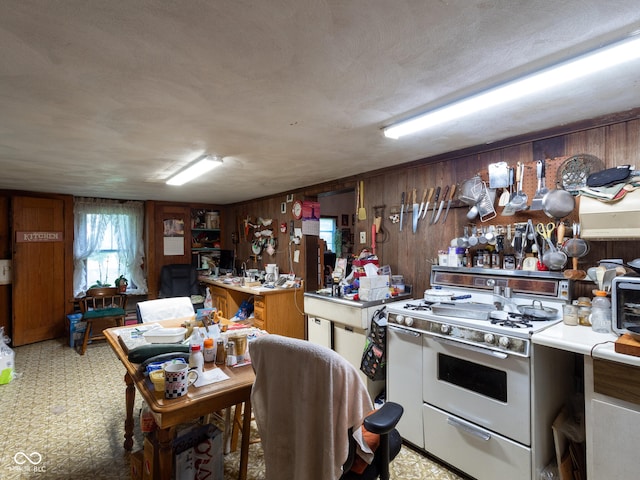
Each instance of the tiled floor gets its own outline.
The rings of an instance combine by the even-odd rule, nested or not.
[[[90,345],[85,356],[81,356],[59,339],[16,348],[16,370],[19,376],[9,384],[0,386],[0,480],[21,479],[129,479],[129,456],[123,448],[124,402],[124,369],[105,342]],[[457,480],[462,478],[410,449],[404,447],[392,464],[392,478],[398,480],[420,479]],[[258,443],[251,446],[248,480],[264,479],[261,447]],[[237,479],[238,453],[225,456],[225,479]],[[134,451],[142,447],[142,438],[137,422]],[[137,395],[135,410],[139,411],[141,404]]]

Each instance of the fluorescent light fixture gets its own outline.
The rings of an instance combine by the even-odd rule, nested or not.
[[[445,106],[384,128],[384,135],[389,138],[397,139],[403,136],[495,106],[566,83],[615,66],[640,58],[640,35],[636,34],[624,40],[599,49],[515,80]]]
[[[222,164],[222,158],[214,156],[206,155],[193,163],[189,166],[175,175],[169,178],[166,182],[169,185],[175,185],[177,186],[182,185],[208,172],[214,168]]]

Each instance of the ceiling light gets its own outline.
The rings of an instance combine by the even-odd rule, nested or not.
[[[460,118],[488,108],[508,102],[598,72],[632,60],[640,58],[640,34],[634,36],[575,58],[480,93],[387,127],[383,129],[385,137],[395,139],[446,122]]]
[[[208,172],[214,168],[222,164],[222,158],[215,156],[206,155],[197,160],[189,166],[175,175],[169,178],[166,182],[169,185],[173,185],[180,186]]]

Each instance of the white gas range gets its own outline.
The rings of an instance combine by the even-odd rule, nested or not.
[[[431,286],[451,293],[452,300],[429,302],[419,299],[388,304],[387,398],[402,404],[406,410],[398,429],[405,439],[462,471],[480,480],[500,478],[531,479],[541,462],[546,462],[553,453],[552,442],[536,423],[533,410],[545,418],[555,415],[567,385],[554,385],[553,369],[571,370],[570,360],[556,358],[553,352],[532,353],[531,335],[561,321],[562,305],[570,301],[572,284],[559,273],[511,271],[474,268],[432,267]],[[534,381],[550,369],[548,382],[535,393]],[[533,316],[522,315],[519,308],[524,306]],[[550,387],[559,393],[549,394]]]

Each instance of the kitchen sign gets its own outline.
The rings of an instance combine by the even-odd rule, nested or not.
[[[37,231],[33,232],[16,232],[16,243],[25,243],[48,242],[56,242],[63,241],[63,232],[42,232]]]

